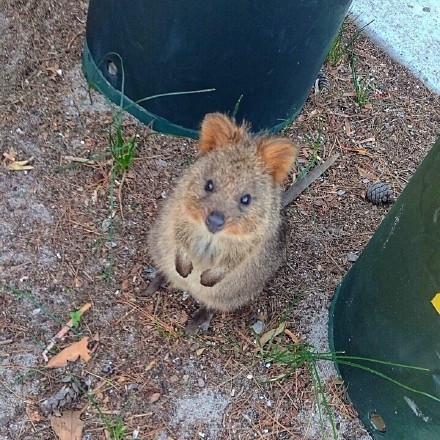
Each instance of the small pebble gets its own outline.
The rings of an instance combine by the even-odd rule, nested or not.
[[[149,280],[151,280],[155,278],[156,274],[156,270],[154,268],[150,267],[147,268],[143,270],[146,274],[146,278]]]
[[[177,381],[178,383],[178,377],[177,375],[173,375],[169,378],[169,382],[172,384],[176,383]]]
[[[162,159],[158,159],[156,162],[157,166],[161,169],[166,167],[167,166],[167,162],[166,161]]]
[[[190,346],[190,351],[194,352],[195,351],[199,349],[200,347],[201,346],[197,343],[195,343]]]
[[[205,385],[205,381],[201,378],[199,378],[197,384],[200,388],[203,388]]]
[[[250,380],[253,379],[253,375],[251,374],[249,374],[245,377],[248,377],[246,378]]]
[[[102,373],[107,374],[111,374],[113,372],[112,363],[113,362],[109,361],[104,363],[101,369]]]
[[[356,254],[352,252],[348,252],[347,254],[347,258],[349,262],[355,262],[358,258],[359,256]]]
[[[103,232],[108,232],[109,229],[111,224],[111,220],[108,218],[106,218],[102,221],[101,228]]]
[[[340,196],[344,195],[346,192],[345,190],[341,189],[337,191],[337,195]]]
[[[135,391],[139,390],[139,384],[135,383],[130,383],[132,384],[128,384],[127,389],[129,391]]]
[[[258,320],[251,326],[251,329],[258,335],[260,335],[263,329],[264,325],[262,321]]]

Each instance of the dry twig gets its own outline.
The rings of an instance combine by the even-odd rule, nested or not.
[[[61,329],[54,337],[52,337],[49,343],[44,351],[43,351],[42,355],[46,363],[49,361],[47,354],[54,346],[58,340],[62,339],[72,327],[73,325],[73,319],[70,319]],[[91,303],[86,303],[79,311],[79,317],[80,317],[91,307]]]

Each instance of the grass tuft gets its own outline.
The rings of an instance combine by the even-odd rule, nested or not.
[[[370,81],[364,79],[359,77],[357,73],[356,66],[356,58],[354,54],[355,53],[351,53],[349,60],[349,64],[351,72],[351,78],[355,95],[355,100],[358,105],[362,107],[367,103],[370,92]]]
[[[371,21],[359,29],[350,36],[346,42],[345,40],[345,36],[347,32],[349,14],[344,20],[336,35],[333,40],[329,51],[327,55],[325,60],[325,64],[329,64],[333,67],[336,67],[341,61],[345,54],[352,50],[355,43],[358,39],[362,33],[365,28],[371,24],[374,20]]]
[[[325,418],[329,423],[333,439],[337,440],[337,436],[336,425],[330,405],[327,399],[322,381],[317,366],[317,362],[324,361],[345,365],[360,369],[385,380],[413,393],[426,397],[436,402],[440,403],[440,398],[420,390],[413,388],[374,368],[374,365],[380,365],[412,370],[416,372],[424,373],[428,373],[429,369],[422,367],[385,361],[358,356],[351,356],[341,352],[317,352],[312,345],[304,343],[296,343],[283,346],[279,344],[272,345],[270,349],[264,351],[264,345],[257,338],[258,351],[257,356],[265,362],[269,362],[284,368],[285,372],[268,380],[267,382],[275,382],[283,379],[293,374],[300,368],[305,367],[310,374],[316,401],[317,410],[323,437],[325,434]]]

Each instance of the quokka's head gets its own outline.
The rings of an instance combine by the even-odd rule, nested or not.
[[[199,159],[190,169],[184,179],[185,191],[182,215],[196,226],[202,227],[208,233],[224,236],[243,238],[260,232],[272,226],[274,215],[278,219],[280,207],[280,186],[292,167],[297,154],[297,148],[286,138],[270,136],[253,136],[246,125],[238,125],[231,119],[219,113],[207,114],[202,123],[198,147],[199,151]]]

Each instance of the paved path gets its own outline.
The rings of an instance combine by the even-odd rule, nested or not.
[[[354,17],[359,25],[363,26],[372,20],[375,20],[364,30],[370,39],[380,46],[393,58],[405,66],[410,70],[433,91],[440,95],[440,0],[353,0],[351,8]]]

